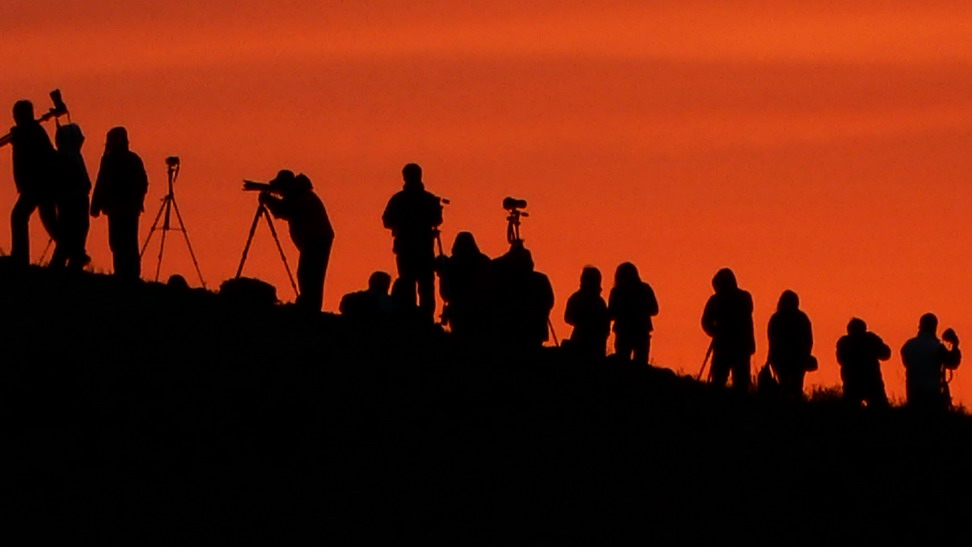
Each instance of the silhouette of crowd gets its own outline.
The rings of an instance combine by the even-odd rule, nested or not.
[[[508,198],[502,203],[508,210],[508,252],[492,259],[481,251],[472,232],[458,232],[449,254],[444,253],[439,231],[446,201],[426,189],[421,166],[409,162],[402,170],[403,188],[391,197],[380,219],[391,234],[398,278],[379,271],[370,276],[367,289],[343,296],[339,310],[346,320],[365,330],[401,326],[434,326],[436,306],[436,276],[443,305],[439,321],[456,339],[472,344],[488,343],[517,351],[536,351],[552,338],[559,345],[550,320],[555,298],[551,281],[537,267],[519,232],[525,201]],[[29,264],[29,220],[36,210],[55,247],[49,267],[81,270],[91,261],[85,249],[90,217],[106,216],[114,273],[119,279],[138,280],[141,270],[138,231],[149,181],[141,158],[130,149],[128,132],[123,126],[110,129],[93,188],[81,151],[85,138],[78,124],[59,122],[66,110],[58,95],[51,111],[36,119],[31,101],[18,101],[13,108],[14,127],[0,141],[12,147],[14,182],[19,196],[11,211],[11,259],[21,265]],[[563,319],[573,329],[562,348],[583,362],[606,360],[609,337],[614,333],[613,359],[648,366],[654,319],[660,312],[655,292],[631,261],[618,265],[607,301],[603,298],[602,272],[592,265],[582,269],[578,290],[568,298]],[[299,251],[296,306],[316,313],[323,307],[324,283],[335,234],[323,203],[307,176],[282,169],[269,184],[258,183],[260,211],[288,222],[290,237]],[[714,385],[748,392],[753,382],[752,358],[756,351],[753,295],[739,287],[734,271],[723,267],[712,279],[713,292],[702,310],[701,328],[712,339],[702,369],[710,363],[708,378]],[[794,290],[783,291],[767,327],[768,359],[756,376],[757,389],[796,399],[803,397],[806,374],[817,370],[812,325]],[[958,336],[949,328],[938,338],[938,317],[929,313],[920,318],[917,335],[901,347],[909,405],[926,411],[950,408],[949,379],[961,361]],[[889,406],[879,362],[890,359],[892,349],[859,318],[852,318],[835,346],[846,403],[877,408]],[[55,148],[41,122],[56,118]]]

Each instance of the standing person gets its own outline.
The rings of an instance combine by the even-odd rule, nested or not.
[[[127,279],[138,279],[140,275],[140,260],[138,242],[138,226],[148,184],[147,175],[142,161],[138,155],[130,150],[127,130],[123,127],[115,127],[107,133],[105,148],[91,201],[91,215],[97,218],[103,212],[108,218],[109,245],[113,254],[114,275]]]
[[[84,137],[80,127],[74,123],[58,127],[55,135],[60,173],[55,195],[55,200],[57,211],[57,243],[49,265],[56,267],[68,266],[72,269],[81,269],[91,261],[85,250],[86,239],[89,229],[89,194],[91,190],[91,182],[81,153]]]
[[[799,297],[794,291],[786,290],[781,295],[776,313],[772,315],[768,325],[768,362],[779,379],[780,389],[784,396],[802,398],[805,373],[811,369],[813,340],[811,323],[808,317],[799,307]]]
[[[954,370],[959,366],[961,359],[958,337],[952,329],[947,329],[943,333],[941,342],[937,336],[938,319],[933,313],[926,313],[920,318],[917,336],[907,341],[901,349],[901,357],[906,370],[906,393],[908,406],[923,410],[945,410],[951,406],[951,398],[945,378],[946,370]]]
[[[650,285],[642,281],[634,263],[627,262],[618,266],[615,275],[615,281],[609,297],[608,312],[610,319],[614,321],[613,328],[615,335],[615,353],[626,359],[630,359],[636,364],[647,365],[650,348],[650,334],[653,329],[652,317],[658,314],[659,308],[655,295]]]
[[[602,274],[596,267],[588,266],[582,270],[580,278],[580,286],[577,292],[570,296],[567,302],[564,318],[565,322],[574,327],[569,340],[570,348],[576,355],[591,359],[603,359],[606,354],[606,345],[610,330],[610,319],[607,305],[602,296]]]
[[[751,356],[755,353],[755,343],[753,321],[753,301],[750,293],[739,288],[734,274],[728,267],[716,272],[712,282],[715,293],[709,299],[705,307],[701,322],[703,329],[712,339],[712,359],[710,372],[713,384],[720,386],[725,386],[731,371],[733,389],[741,391],[748,390],[750,383]]]
[[[16,262],[25,265],[30,261],[29,241],[29,219],[35,210],[39,210],[41,220],[50,237],[56,239],[56,214],[54,195],[57,156],[46,131],[34,117],[33,105],[30,101],[22,100],[15,103],[13,110],[15,125],[10,131],[14,180],[19,196],[11,212],[12,256]]]
[[[395,254],[402,297],[414,304],[416,287],[418,291],[418,305],[423,319],[429,323],[434,322],[435,304],[435,284],[434,277],[435,257],[434,244],[437,227],[442,223],[442,207],[440,198],[425,190],[421,166],[411,163],[404,166],[402,172],[404,183],[403,190],[395,194],[388,203],[382,217],[384,227],[391,230],[394,238],[393,250]]]
[[[891,355],[891,349],[877,334],[868,331],[866,323],[858,318],[852,318],[847,326],[847,334],[839,339],[836,346],[838,362],[841,368],[841,377],[843,385],[843,401],[856,406],[866,403],[867,407],[882,408],[889,406],[882,377],[879,361],[887,361]]]
[[[485,291],[490,264],[490,258],[480,251],[472,233],[468,232],[460,232],[455,239],[449,257],[441,257],[439,266],[440,280],[440,293],[445,303],[443,314],[443,323],[449,325],[452,332],[460,336],[467,336],[481,334],[486,320],[487,306]]]
[[[275,217],[287,220],[291,238],[300,253],[297,270],[297,278],[299,293],[296,303],[300,308],[320,313],[323,303],[323,288],[330,254],[334,238],[334,233],[322,201],[314,192],[310,179],[303,174],[295,175],[290,171],[282,169],[274,180],[270,182],[270,190],[261,192],[258,200],[266,206]]]

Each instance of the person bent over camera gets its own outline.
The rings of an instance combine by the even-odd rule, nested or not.
[[[299,307],[312,311],[318,312],[322,309],[324,281],[334,237],[334,233],[322,201],[314,192],[310,179],[302,174],[296,175],[290,170],[281,170],[273,181],[269,182],[270,188],[259,195],[259,202],[266,206],[275,217],[284,219],[288,222],[291,238],[300,253],[297,270],[297,280],[299,288],[299,295],[296,302]]]
[[[140,275],[140,259],[138,243],[138,225],[148,184],[147,175],[142,161],[139,156],[130,150],[127,130],[123,127],[116,127],[108,131],[106,144],[91,201],[91,216],[98,217],[102,212],[108,216],[109,245],[113,254],[114,275],[128,279],[138,279]]]

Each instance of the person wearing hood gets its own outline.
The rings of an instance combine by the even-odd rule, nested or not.
[[[567,300],[564,318],[565,322],[573,327],[568,346],[574,354],[585,359],[603,359],[606,354],[606,345],[610,330],[610,321],[607,304],[602,296],[602,274],[595,266],[587,266],[582,270],[579,289]]]
[[[91,183],[81,151],[84,140],[84,136],[79,126],[73,123],[57,127],[55,138],[59,160],[60,174],[54,197],[57,211],[57,231],[56,246],[49,265],[56,267],[67,267],[80,270],[91,261],[86,253],[85,246],[90,223],[88,215]]]
[[[138,241],[138,226],[148,185],[147,175],[142,161],[138,155],[130,150],[127,130],[123,127],[115,127],[107,133],[106,143],[91,201],[91,216],[98,218],[103,212],[108,218],[109,245],[113,255],[114,275],[128,279],[138,279],[140,275],[140,261]]]
[[[731,372],[733,388],[740,391],[748,390],[750,383],[751,358],[755,351],[755,343],[753,321],[753,301],[750,293],[739,288],[734,273],[725,267],[714,275],[712,283],[715,293],[707,301],[701,320],[702,328],[711,338],[712,358],[710,372],[712,383],[720,387],[725,386]]]
[[[10,131],[10,142],[12,149],[13,177],[19,196],[11,212],[11,228],[12,242],[11,255],[15,261],[24,265],[28,264],[30,259],[29,244],[29,219],[35,210],[39,210],[41,221],[51,238],[56,239],[56,209],[54,198],[56,175],[57,156],[46,131],[34,117],[33,105],[30,101],[22,100],[15,103],[13,110],[15,125]]]
[[[779,380],[780,389],[783,395],[796,398],[802,397],[805,373],[814,368],[811,354],[813,344],[812,327],[809,318],[799,307],[799,297],[793,290],[785,290],[779,299],[777,311],[772,316],[768,325],[768,361]]]
[[[335,235],[323,203],[313,190],[312,184],[309,178],[303,174],[296,175],[288,170],[281,170],[274,180],[270,182],[270,190],[262,192],[259,197],[260,203],[265,205],[275,217],[284,219],[288,222],[291,239],[299,251],[297,278],[299,293],[296,303],[300,307],[309,311],[320,312],[323,304],[323,288],[333,242]]]
[[[449,324],[451,332],[463,337],[467,337],[481,334],[485,320],[487,303],[484,296],[490,264],[490,258],[480,251],[472,233],[468,232],[460,232],[455,239],[449,257],[440,257],[438,267],[440,278],[440,293],[445,304],[442,316],[444,324]]]
[[[434,322],[435,306],[435,256],[434,245],[437,228],[443,221],[441,199],[426,190],[422,178],[422,168],[417,164],[411,163],[404,166],[402,173],[404,184],[403,189],[395,194],[389,201],[382,217],[384,227],[391,230],[394,240],[393,251],[396,255],[396,263],[403,297],[415,303],[416,286],[418,293],[418,307],[425,322]]]
[[[518,350],[533,350],[541,348],[549,338],[549,316],[554,304],[554,292],[548,276],[535,270],[532,254],[519,239],[513,243],[507,253],[493,260],[491,264],[488,294],[492,310],[490,331],[501,346]]]
[[[951,399],[946,378],[947,372],[956,369],[962,360],[958,337],[952,328],[947,329],[943,332],[941,341],[937,335],[938,319],[933,313],[926,313],[920,318],[917,336],[907,341],[901,349],[901,356],[906,372],[906,393],[908,406],[925,411],[947,410],[951,405]]]
[[[632,263],[627,262],[618,266],[615,273],[615,283],[609,296],[608,309],[610,318],[613,322],[613,331],[615,335],[615,354],[640,365],[647,365],[650,351],[650,338],[653,328],[652,317],[658,314],[659,308],[655,293],[649,284],[642,281],[636,266]]]

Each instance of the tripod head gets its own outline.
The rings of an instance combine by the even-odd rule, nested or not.
[[[176,156],[170,156],[165,159],[167,170],[169,188],[169,192],[172,193],[172,187],[178,176],[180,168],[180,159]]]
[[[503,208],[507,210],[509,214],[507,217],[507,242],[512,245],[516,242],[521,241],[520,230],[521,218],[530,216],[527,212],[520,210],[527,207],[527,201],[510,197],[506,197],[503,201]]]

